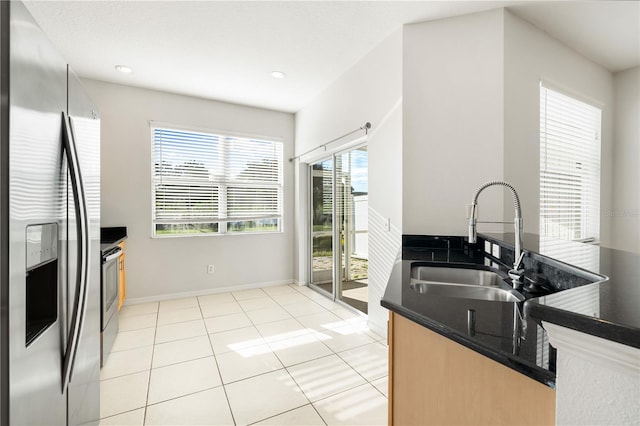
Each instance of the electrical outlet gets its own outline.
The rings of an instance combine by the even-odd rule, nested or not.
[[[491,242],[485,240],[484,243],[484,249],[485,253],[490,254],[491,254]]]
[[[500,246],[496,244],[493,244],[492,247],[492,254],[494,258],[500,259]]]
[[[207,273],[209,274],[213,274],[215,272],[215,268],[213,264],[209,264],[207,267]]]

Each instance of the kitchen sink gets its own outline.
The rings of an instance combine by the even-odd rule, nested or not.
[[[413,265],[411,269],[410,277],[415,280],[440,283],[450,283],[466,285],[494,287],[500,287],[505,283],[500,275],[492,271],[480,269],[470,269],[443,267],[439,267],[419,265]]]
[[[433,296],[460,298],[479,300],[511,302],[525,301],[524,297],[510,286],[501,275],[493,271],[485,269],[475,269],[431,266],[418,264],[412,265],[410,275],[411,281],[410,285],[411,289],[420,294],[427,294]]]
[[[524,296],[513,290],[496,287],[492,287],[477,285],[446,283],[430,282],[412,281],[410,284],[411,289],[420,294],[426,294],[431,296],[461,298],[479,300],[510,302],[520,302],[525,300]]]

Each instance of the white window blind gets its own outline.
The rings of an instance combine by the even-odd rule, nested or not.
[[[267,232],[279,231],[282,216],[283,158],[283,142],[161,127],[152,125],[153,168],[152,172],[153,190],[153,236],[174,236],[200,234]]]
[[[545,244],[548,255],[555,255],[552,241],[565,240],[585,242],[598,242],[600,235],[600,149],[601,109],[541,85],[540,90],[540,235]],[[568,246],[560,244],[557,249],[562,252]]]

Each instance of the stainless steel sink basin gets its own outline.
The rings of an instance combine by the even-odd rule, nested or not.
[[[526,300],[521,294],[511,288],[508,283],[504,281],[502,276],[495,272],[483,269],[472,269],[419,265],[412,265],[410,274],[411,280],[410,286],[416,293],[434,296],[472,299],[479,300],[510,302],[518,302]]]
[[[476,286],[499,287],[504,284],[503,278],[495,272],[479,269],[469,269],[416,265],[411,267],[411,271],[410,275],[413,279],[421,281],[441,283],[451,283]]]
[[[412,281],[409,286],[418,293],[441,297],[464,298],[468,299],[494,301],[509,302],[519,302],[525,300],[522,295],[512,290],[508,290],[503,288],[461,284],[447,283]]]

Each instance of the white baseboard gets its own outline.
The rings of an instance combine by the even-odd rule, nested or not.
[[[284,280],[246,284],[230,286],[213,288],[195,291],[166,294],[146,297],[132,298],[125,299],[124,306],[127,306],[183,298],[230,292],[285,285],[300,286],[307,286],[307,283],[292,279],[290,280]],[[372,321],[371,316],[368,316],[367,327],[381,336],[387,336],[387,325],[386,321],[382,323]],[[348,305],[344,304],[346,308],[350,308]],[[355,308],[351,308],[355,311],[359,312]]]
[[[146,297],[132,298],[127,298],[124,303],[124,306],[175,299],[190,297],[201,296],[220,293],[230,292],[254,289],[274,286],[294,284],[295,280],[281,280],[279,281],[263,282],[222,287],[218,287],[209,289],[194,291],[159,295]]]

